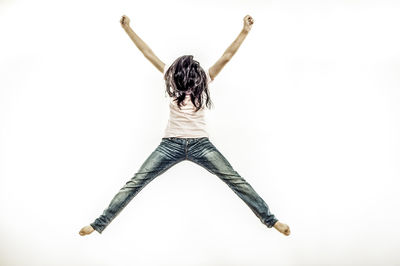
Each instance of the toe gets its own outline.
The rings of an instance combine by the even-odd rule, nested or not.
[[[82,228],[79,233],[79,234],[83,236],[84,235],[87,233],[85,232],[84,228]]]

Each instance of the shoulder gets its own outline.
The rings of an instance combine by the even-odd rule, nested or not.
[[[170,65],[167,63],[164,65],[163,75],[165,75]]]
[[[209,73],[209,68],[205,68],[207,69],[204,69],[206,73],[207,79],[207,84],[211,83],[213,80],[212,81],[211,77]]]

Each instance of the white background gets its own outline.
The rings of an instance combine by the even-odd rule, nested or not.
[[[394,1],[84,1],[22,1],[2,0],[0,6],[0,266],[111,265],[216,265],[400,265],[399,197],[400,152],[400,34],[400,5]],[[183,161],[149,183],[101,234],[95,232],[83,237],[77,233],[101,214],[117,191],[129,180],[160,142],[168,119],[168,103],[163,76],[140,52],[118,23],[122,14],[130,16],[132,29],[145,41],[162,61],[168,64],[183,54],[192,54],[206,70],[220,57],[242,29],[244,16],[248,14],[254,18],[253,28],[235,55],[209,86],[214,108],[206,112],[210,139],[244,178],[249,182],[268,204],[277,218],[290,226],[292,234],[288,237],[264,226],[240,198],[216,176],[192,162]]]

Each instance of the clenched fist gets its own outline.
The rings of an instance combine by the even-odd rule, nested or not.
[[[124,27],[129,26],[130,21],[129,17],[128,17],[125,15],[123,15],[120,20],[121,26]]]
[[[253,23],[254,23],[254,22],[253,18],[249,15],[246,15],[243,20],[244,20],[244,24],[243,29],[247,31],[250,31]]]

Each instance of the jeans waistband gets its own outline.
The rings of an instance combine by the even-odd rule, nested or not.
[[[209,139],[209,137],[204,137],[192,138],[188,138],[172,137],[164,137],[161,139],[166,139],[178,141],[182,143],[187,142],[185,141],[189,142],[193,142],[198,141],[204,139]]]

